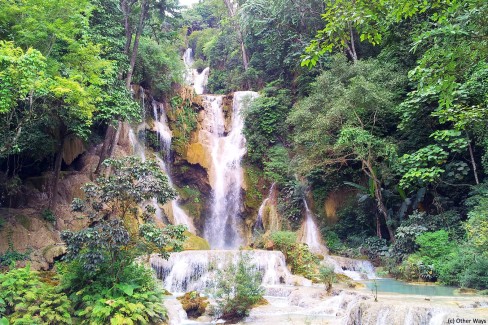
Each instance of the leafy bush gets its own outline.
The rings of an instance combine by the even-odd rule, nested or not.
[[[277,249],[281,251],[285,254],[285,258],[287,255],[288,251],[292,250],[295,245],[297,241],[297,236],[295,232],[287,231],[279,231],[272,233],[270,237],[274,244]]]
[[[319,269],[319,277],[321,281],[322,282],[326,284],[326,288],[327,292],[330,292],[332,288],[332,283],[336,282],[337,280],[336,275],[334,272],[334,268],[329,266],[321,266]]]
[[[413,225],[409,226],[401,226],[396,229],[396,240],[391,247],[391,251],[392,255],[396,257],[400,261],[404,259],[407,255],[413,253],[418,247],[418,243],[416,242],[416,238],[427,230],[427,228],[423,226],[417,225]]]
[[[41,214],[42,218],[47,221],[51,222],[55,222],[56,221],[56,217],[53,212],[49,209],[46,209],[41,212]]]
[[[361,251],[367,255],[369,259],[377,259],[386,256],[388,256],[388,253],[389,247],[388,247],[386,239],[377,237],[368,237],[364,242],[364,244]]]
[[[222,270],[218,270],[219,274],[218,278],[217,289],[215,293],[217,300],[217,306],[213,308],[212,312],[214,316],[228,320],[238,320],[248,315],[249,310],[263,298],[264,290],[260,285],[262,280],[258,271],[251,268],[249,262],[250,258],[246,254],[241,254],[236,266],[232,262]]]
[[[310,279],[314,278],[316,275],[318,267],[319,258],[311,252],[306,244],[298,243],[296,233],[288,231],[279,231],[271,234],[270,238],[278,250],[282,251],[285,256],[287,264],[290,266],[292,273],[302,275]]]
[[[41,282],[37,272],[31,271],[29,266],[24,268],[14,269],[4,274],[0,274],[0,317],[5,316],[9,319],[12,324],[72,324],[70,313],[71,309],[70,302],[65,294],[57,292],[57,288],[45,283]]]

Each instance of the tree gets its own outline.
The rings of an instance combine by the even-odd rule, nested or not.
[[[247,316],[250,309],[263,298],[264,290],[261,286],[261,278],[259,272],[252,268],[250,257],[241,252],[236,264],[230,262],[224,270],[226,271],[218,270],[219,273],[217,289],[215,294],[217,298],[218,303],[213,312],[216,317],[234,321],[239,320]]]
[[[68,247],[67,259],[81,264],[83,272],[78,275],[76,287],[80,287],[94,279],[101,279],[106,283],[116,284],[120,282],[124,269],[133,263],[137,257],[156,251],[164,257],[168,256],[168,249],[178,250],[182,249],[183,232],[185,228],[181,226],[167,226],[163,229],[157,228],[154,223],[150,222],[155,212],[153,206],[146,206],[144,211],[140,211],[139,205],[155,197],[161,204],[175,198],[175,193],[169,185],[166,177],[154,161],[141,162],[139,158],[129,157],[119,160],[106,160],[104,164],[113,167],[114,173],[107,178],[101,177],[96,184],[88,184],[84,186],[85,200],[75,199],[73,203],[73,210],[83,212],[90,221],[92,226],[79,232],[64,232],[62,236]]]
[[[317,78],[310,96],[298,102],[288,117],[288,121],[294,129],[293,139],[296,153],[295,166],[304,176],[315,170],[324,170],[328,173],[334,173],[345,165],[359,163],[364,176],[372,181],[378,211],[383,217],[388,228],[390,239],[394,240],[393,225],[383,199],[383,176],[389,168],[396,154],[396,148],[393,142],[385,136],[395,123],[395,106],[404,80],[394,65],[376,60],[359,61],[355,64],[348,64],[344,58],[334,57],[330,69]]]

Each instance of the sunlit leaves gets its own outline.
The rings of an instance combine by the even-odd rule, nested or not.
[[[30,48],[25,52],[20,48],[15,46],[13,42],[0,41],[0,114],[7,112],[14,108],[18,101],[26,100],[30,92],[37,91],[42,92],[46,85],[46,79],[43,72],[46,65],[46,61],[43,55],[37,50]]]

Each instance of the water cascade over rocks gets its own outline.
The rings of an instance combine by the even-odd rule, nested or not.
[[[217,106],[221,101],[214,99],[210,105],[212,122],[212,149],[211,153],[212,163],[211,171],[212,199],[211,216],[205,225],[204,236],[209,242],[212,248],[227,249],[238,248],[243,242],[243,236],[239,231],[243,226],[240,216],[242,205],[241,191],[243,186],[243,170],[241,166],[241,160],[246,152],[245,139],[242,133],[244,122],[241,112],[251,100],[257,97],[257,93],[249,91],[234,92],[232,112],[232,121],[230,131],[226,134],[224,133],[225,127],[222,107]]]
[[[154,125],[154,130],[160,143],[163,153],[162,158],[155,154],[155,158],[160,168],[167,176],[170,186],[174,187],[169,167],[170,165],[169,161],[171,144],[172,137],[172,133],[168,125],[168,121],[166,115],[163,104],[153,100],[152,102]],[[195,233],[195,228],[191,219],[179,205],[178,198],[166,203],[166,209],[172,217],[172,223],[177,225],[181,224],[186,226],[190,232]],[[145,132],[148,127],[147,123],[143,121],[137,128],[135,133],[133,128],[129,128],[129,139],[135,154],[140,157],[142,161],[146,161],[146,143],[140,141],[140,134]],[[164,221],[163,214],[163,210],[155,198],[149,203],[155,208],[156,216],[160,221]],[[144,89],[140,86],[140,96],[144,106],[145,94]],[[146,138],[145,133],[142,137],[145,141]],[[142,109],[145,113],[145,108],[143,105]]]
[[[156,255],[151,256],[150,263],[154,270],[155,268],[158,278],[163,278],[163,285],[165,289],[173,293],[183,293],[195,290],[201,292],[214,287],[218,276],[217,270],[223,270],[230,262],[236,266],[241,253],[231,250],[211,250],[207,251],[186,251],[172,254],[168,260],[164,260]],[[293,278],[286,265],[284,255],[278,251],[264,251],[254,250],[252,251],[245,251],[241,252],[250,258],[251,268],[258,271],[262,276],[262,285],[290,284]]]
[[[307,244],[309,248],[313,253],[320,254],[324,255],[328,253],[327,247],[322,243],[320,231],[316,223],[315,218],[308,206],[307,202],[304,198],[305,213],[306,215],[305,220],[302,226],[301,233],[302,231],[302,237],[301,241]]]

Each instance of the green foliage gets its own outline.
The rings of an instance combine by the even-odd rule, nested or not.
[[[183,66],[178,52],[173,40],[167,40],[157,41],[147,37],[142,37],[140,45],[138,59],[135,68],[134,75],[134,82],[143,85],[148,88],[153,90],[153,95],[157,96],[170,91],[173,84],[182,82],[183,70]]]
[[[286,143],[287,134],[288,134],[285,121],[291,106],[291,94],[288,90],[278,88],[279,81],[267,85],[263,90],[263,95],[254,100],[244,113],[245,119],[245,127],[243,131],[247,141],[246,144],[248,151],[249,159],[254,163],[261,165],[267,161],[271,163],[270,160],[276,160],[279,155],[283,156],[285,152],[283,147],[278,144],[282,143]],[[281,149],[275,149],[270,153],[270,148],[274,146]]]
[[[115,284],[107,277],[92,277],[88,283],[84,284],[78,283],[86,272],[84,266],[80,263],[74,261],[60,267],[62,276],[61,287],[70,294],[71,301],[76,310],[75,315],[80,318],[82,324],[144,324],[160,322],[166,318],[166,312],[162,303],[163,295],[158,283],[153,276],[152,270],[142,265],[135,263],[130,264],[120,271],[119,282]]]
[[[235,266],[232,262],[222,270],[218,270],[219,274],[215,295],[217,299],[217,305],[213,310],[213,314],[218,318],[235,320],[239,320],[247,316],[250,309],[263,298],[264,290],[261,286],[261,280],[260,273],[253,269],[250,265],[250,258],[242,252]]]
[[[0,316],[5,316],[10,320],[11,324],[72,324],[70,303],[66,295],[57,291],[56,287],[43,283],[36,272],[31,271],[29,266],[24,268],[14,269],[4,274],[0,274]]]
[[[173,130],[174,130],[173,136],[172,145],[177,153],[183,153],[190,140],[190,136],[192,131],[194,131],[197,126],[197,121],[198,113],[193,107],[190,99],[186,99],[179,96],[174,96],[176,97],[171,98],[171,103],[172,113],[175,117]]]
[[[54,213],[51,210],[47,209],[46,209],[41,212],[41,214],[42,218],[47,221],[50,222],[54,222],[56,221],[56,217]]]
[[[270,238],[277,249],[281,251],[285,256],[287,264],[290,266],[292,273],[302,275],[307,278],[311,279],[316,276],[316,272],[318,267],[318,259],[314,254],[310,252],[307,245],[302,243],[297,242],[297,237],[295,232],[285,231],[279,231],[271,234]]]
[[[41,72],[46,66],[45,57],[38,51],[31,48],[25,52],[19,47],[15,47],[14,42],[7,42],[2,40],[0,43],[0,104],[0,114],[8,112],[15,106],[16,102],[25,100],[29,92],[35,89],[42,87],[45,82]]]
[[[155,285],[147,271],[135,264],[137,258],[155,252],[167,259],[169,250],[177,251],[182,249],[185,227],[169,225],[160,230],[154,223],[145,222],[153,217],[154,209],[147,209],[142,215],[138,212],[139,204],[155,197],[163,204],[176,196],[167,181],[166,177],[153,161],[142,162],[133,156],[119,160],[106,160],[107,165],[115,168],[110,177],[99,179],[97,184],[88,184],[84,187],[85,200],[75,200],[72,209],[86,213],[91,220],[96,222],[90,227],[77,232],[63,232],[62,237],[67,245],[68,272],[64,273],[63,280],[66,290],[72,293],[76,293],[75,297],[82,294],[82,300],[86,298],[84,293],[93,298],[86,305],[84,313],[89,320],[103,323],[108,319],[128,318],[135,317],[132,321],[144,322],[155,317],[162,317],[157,305],[152,304],[159,300],[157,293],[153,293]],[[125,298],[112,291],[116,286],[131,298]],[[117,298],[114,304],[105,304],[107,297]],[[140,294],[132,296],[130,290],[142,288]],[[127,284],[134,287],[126,292]],[[144,302],[148,303],[147,311],[144,310]],[[74,303],[81,304],[77,297]]]
[[[292,227],[297,228],[299,227],[302,217],[302,213],[304,206],[303,200],[305,195],[305,189],[303,185],[297,181],[293,180],[287,182],[280,190],[278,200],[278,210],[281,216],[290,223]]]
[[[321,266],[319,269],[319,277],[321,281],[322,282],[326,284],[326,288],[327,292],[330,292],[332,288],[332,283],[337,282],[336,275],[334,272],[334,268],[329,266]]]

